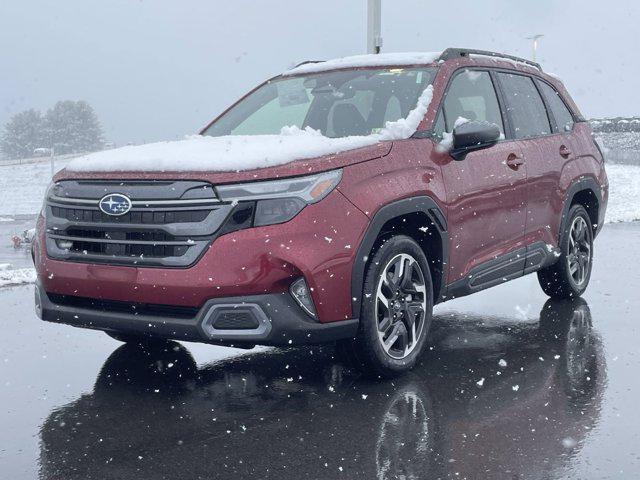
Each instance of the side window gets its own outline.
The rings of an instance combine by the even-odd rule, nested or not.
[[[445,96],[444,105],[444,114],[446,122],[446,131],[451,132],[457,119],[461,117],[473,121],[485,121],[495,124],[500,128],[500,132],[504,134],[504,129],[497,96],[490,76],[487,71],[465,70],[454,77]]]
[[[515,139],[521,139],[539,136],[552,133],[546,109],[538,91],[530,77],[521,75],[504,73],[497,73],[505,96],[506,109],[513,125]]]
[[[572,115],[561,98],[557,91],[545,82],[541,81],[537,83],[540,85],[542,93],[546,100],[549,106],[557,125],[559,132],[567,132],[572,130],[574,124],[574,120]]]

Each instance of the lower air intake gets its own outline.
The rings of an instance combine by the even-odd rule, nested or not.
[[[236,330],[255,329],[259,327],[259,321],[255,316],[252,311],[242,310],[237,311],[231,310],[224,311],[220,311],[212,324],[214,328],[220,330]]]

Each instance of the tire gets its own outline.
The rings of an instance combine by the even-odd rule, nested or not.
[[[432,279],[427,258],[418,244],[409,237],[400,235],[389,238],[383,242],[374,255],[367,267],[364,284],[358,333],[354,340],[339,342],[337,349],[338,354],[367,373],[389,378],[405,372],[414,367],[425,346],[432,319],[433,297]]]
[[[561,235],[560,257],[556,263],[538,271],[538,280],[544,292],[550,297],[556,299],[567,299],[579,297],[583,294],[587,287],[590,279],[593,260],[593,228],[588,213],[582,205],[576,204],[571,207]]]

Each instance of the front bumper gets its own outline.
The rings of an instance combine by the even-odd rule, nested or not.
[[[42,320],[84,328],[126,333],[186,341],[226,345],[263,345],[280,346],[324,343],[354,337],[358,327],[358,319],[351,319],[328,323],[319,323],[308,317],[288,293],[219,298],[209,300],[191,315],[183,309],[179,315],[171,314],[149,314],[142,307],[138,312],[133,304],[127,312],[117,308],[104,308],[101,301],[78,297],[68,297],[47,294],[39,281],[35,289],[36,312]],[[253,324],[251,328],[233,328],[233,316]],[[225,317],[225,328],[217,328],[221,315]]]
[[[126,265],[99,263],[59,260],[47,256],[44,219],[41,215],[38,220],[38,235],[34,245],[34,261],[42,287],[48,293],[104,300],[148,304],[162,304],[200,309],[208,300],[268,294],[288,294],[291,283],[298,277],[304,277],[311,291],[319,323],[331,323],[357,317],[358,313],[352,311],[351,274],[359,242],[368,224],[368,218],[358,210],[338,191],[334,191],[320,202],[306,207],[292,220],[283,224],[243,229],[220,235],[209,245],[199,260],[190,268],[151,267],[143,265]]]

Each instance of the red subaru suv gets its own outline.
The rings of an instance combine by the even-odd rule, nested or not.
[[[229,108],[199,134],[185,139],[101,152],[74,160],[56,176],[46,195],[33,252],[37,268],[36,309],[41,319],[104,331],[116,339],[131,342],[166,338],[242,347],[335,342],[361,365],[381,375],[393,375],[413,367],[425,346],[435,303],[473,293],[537,271],[542,289],[553,298],[580,296],[590,281],[594,238],[602,226],[609,192],[603,158],[582,115],[559,80],[543,72],[539,65],[516,57],[475,50],[448,49],[443,52],[358,56],[323,62],[307,62],[263,83]]]

